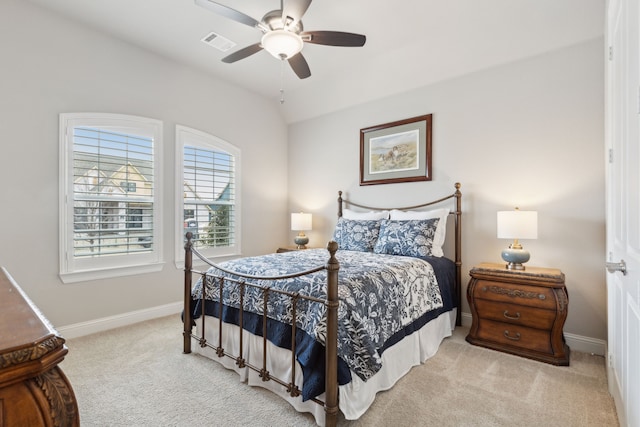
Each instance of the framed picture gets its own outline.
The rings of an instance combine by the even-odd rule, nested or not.
[[[366,128],[360,130],[360,185],[366,185],[421,181],[428,181],[432,179],[431,169],[432,165],[431,153],[432,139],[432,114],[412,118]]]

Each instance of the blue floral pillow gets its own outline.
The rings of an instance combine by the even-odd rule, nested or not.
[[[339,249],[366,252],[372,252],[378,238],[380,227],[380,220],[351,220],[340,217],[336,225],[333,238],[339,244]]]
[[[379,237],[374,247],[374,252],[376,253],[409,256],[421,258],[428,256],[433,256],[433,242],[439,218],[434,218],[423,220],[404,220],[400,221],[388,220],[382,220],[380,227]]]

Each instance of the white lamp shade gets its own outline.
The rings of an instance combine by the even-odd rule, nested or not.
[[[291,213],[291,230],[298,231],[312,230],[312,214],[308,213],[304,213],[300,212],[301,213]]]
[[[264,34],[261,41],[261,46],[277,59],[288,59],[300,52],[303,47],[303,42],[300,36],[290,31],[284,30],[273,30]]]
[[[537,239],[538,230],[537,223],[537,211],[527,211],[513,210],[511,211],[499,211],[497,214],[497,237],[507,239]]]

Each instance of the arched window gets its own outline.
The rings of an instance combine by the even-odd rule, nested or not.
[[[227,142],[212,135],[183,126],[178,125],[176,129],[176,175],[180,181],[175,184],[178,190],[176,217],[181,220],[176,226],[177,242],[184,242],[186,233],[191,231],[194,246],[209,257],[235,255],[240,254],[240,150]],[[184,259],[183,245],[178,245],[176,256],[178,262]]]

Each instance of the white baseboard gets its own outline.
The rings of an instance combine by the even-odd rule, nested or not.
[[[137,323],[144,321],[175,314],[181,313],[183,309],[183,302],[178,302],[117,315],[69,325],[55,328],[65,339],[70,339],[108,330]]]
[[[601,356],[605,356],[607,343],[603,340],[589,337],[582,336],[565,332],[564,334],[566,342],[572,351],[576,351],[586,353],[593,354]]]
[[[183,302],[177,302],[164,305],[94,320],[55,328],[64,338],[69,339],[75,338],[148,320],[169,315],[181,313],[183,306]],[[606,341],[598,339],[567,333],[565,333],[565,338],[567,343],[572,350],[587,353],[605,356],[606,352]],[[466,327],[470,327],[472,323],[472,317],[470,313],[461,313],[462,326]]]
[[[469,328],[471,327],[472,323],[472,315],[469,313],[462,312],[461,315],[461,320],[462,326]]]
[[[606,341],[599,339],[577,335],[565,332],[564,334],[566,342],[572,351],[575,351],[592,354],[603,356],[606,354]],[[462,326],[467,327],[471,327],[472,323],[472,314],[463,312],[461,316]]]

